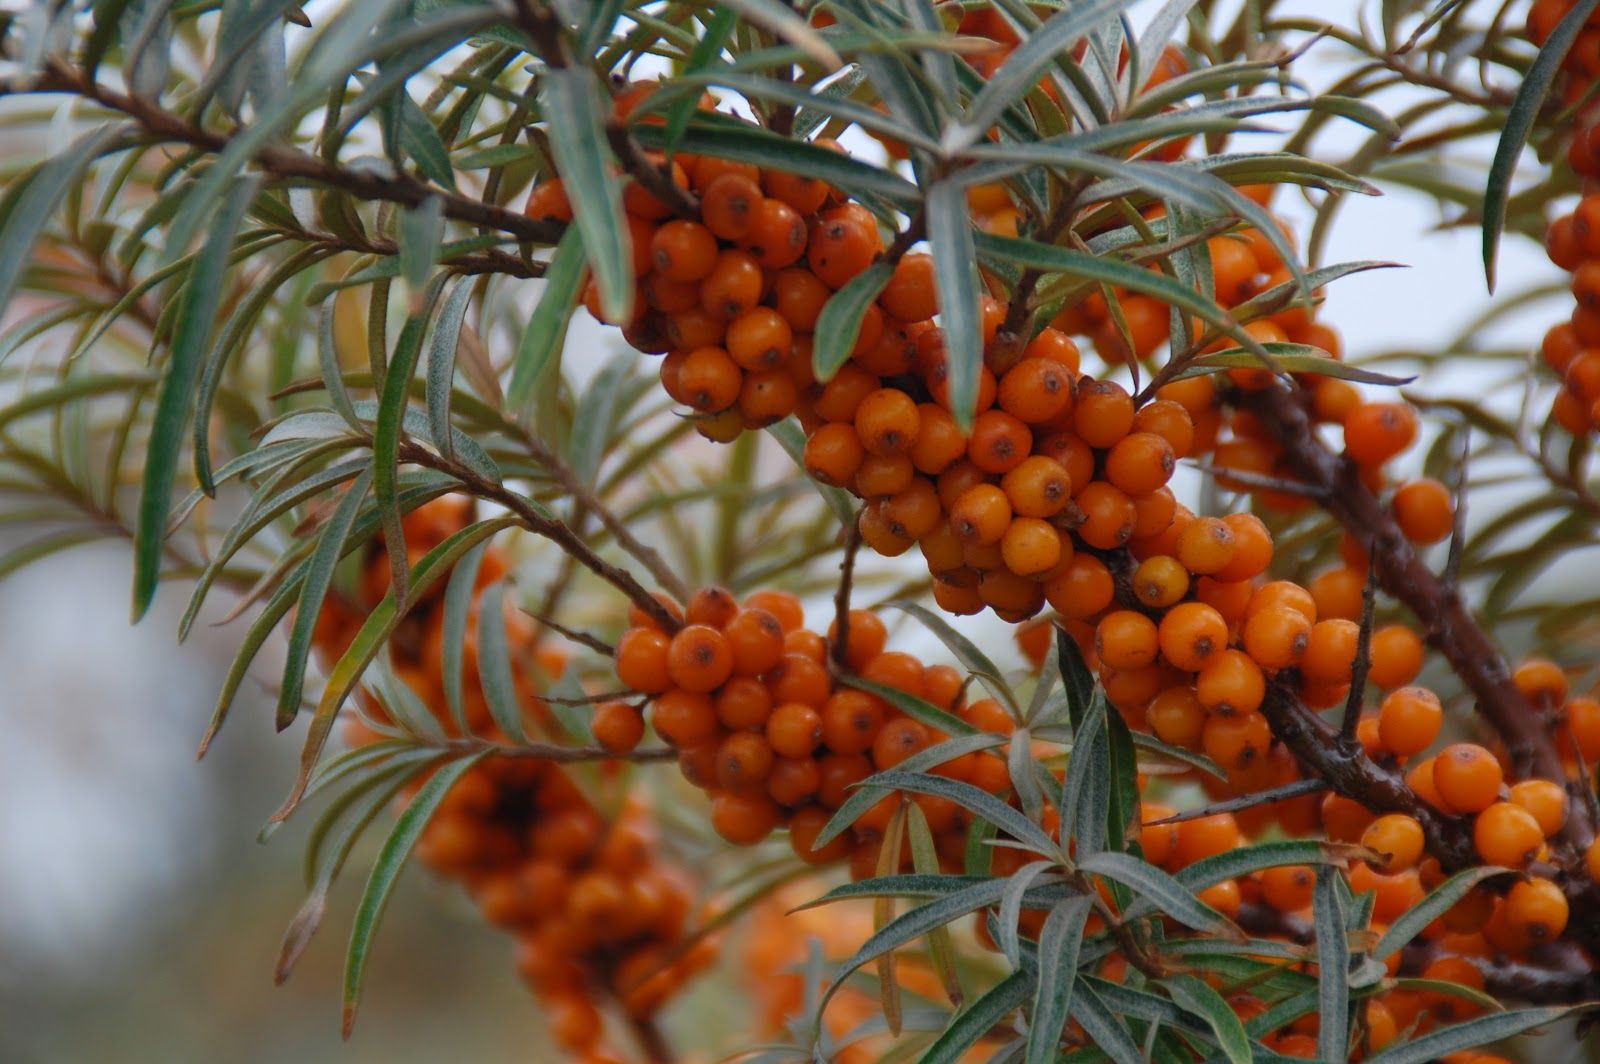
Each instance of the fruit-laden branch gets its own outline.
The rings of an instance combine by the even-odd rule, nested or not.
[[[1243,403],[1256,413],[1281,447],[1291,470],[1318,490],[1320,504],[1366,549],[1381,589],[1407,606],[1424,626],[1428,643],[1440,653],[1476,699],[1478,710],[1503,739],[1517,775],[1565,781],[1569,792],[1575,792],[1553,739],[1548,712],[1536,709],[1515,685],[1504,657],[1470,612],[1457,587],[1446,582],[1425,565],[1383,504],[1361,481],[1356,464],[1331,452],[1316,434],[1305,406],[1306,392],[1275,387],[1246,395]],[[1562,835],[1570,855],[1592,842],[1595,832],[1585,794],[1571,793],[1571,813]]]
[[[565,228],[562,224],[528,218],[525,214],[435,187],[399,171],[388,175],[342,167],[295,148],[275,144],[263,146],[253,160],[273,178],[301,180],[344,190],[362,199],[385,201],[413,207],[432,197],[439,200],[446,218],[508,234],[523,241],[546,246],[556,244]],[[216,154],[228,148],[230,136],[201,127],[147,99],[103,86],[67,63],[51,57],[38,74],[25,78],[0,79],[0,97],[63,93],[82,97],[134,120],[147,135],[161,142],[187,144]]]

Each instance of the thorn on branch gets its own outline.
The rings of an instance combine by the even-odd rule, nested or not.
[[[1355,658],[1352,664],[1351,684],[1344,711],[1340,732],[1342,738],[1348,741],[1355,741],[1357,733],[1366,684],[1371,664],[1371,641],[1375,624],[1375,605],[1377,582],[1375,570],[1369,560],[1363,592],[1363,603]]]

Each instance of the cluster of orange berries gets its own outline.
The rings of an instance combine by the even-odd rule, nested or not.
[[[1583,180],[1586,193],[1572,211],[1557,218],[1546,232],[1546,250],[1552,262],[1572,274],[1571,287],[1576,304],[1569,320],[1551,327],[1542,339],[1541,358],[1562,381],[1550,415],[1573,436],[1587,436],[1600,422],[1600,338],[1600,198],[1591,187],[1600,174],[1600,125],[1590,107],[1574,124],[1566,158],[1570,168]],[[1564,101],[1570,106],[1585,99],[1600,74],[1600,14],[1593,13],[1563,62],[1561,88]],[[1531,41],[1542,46],[1562,17],[1574,6],[1571,0],[1536,0],[1529,12],[1525,28]]]
[[[851,830],[816,848],[820,831],[858,783],[950,737],[898,710],[888,699],[847,684],[850,675],[918,698],[980,727],[1011,728],[1010,715],[991,698],[967,703],[963,676],[949,665],[926,666],[911,654],[886,649],[887,626],[870,610],[850,610],[839,667],[829,665],[833,638],[805,628],[802,605],[792,594],[770,590],[753,593],[741,606],[727,590],[713,586],[696,592],[684,608],[666,603],[683,624],[670,634],[636,608],[616,649],[616,670],[623,684],[650,697],[649,720],[658,735],[677,750],[683,776],[712,795],[711,824],[722,837],[738,845],[754,845],[780,826],[787,826],[792,849],[804,860],[818,865],[848,859],[856,879],[876,873],[883,834],[902,796],[890,794],[856,821]],[[922,808],[944,864],[959,871],[965,851],[967,816],[957,804],[934,795],[905,796]],[[633,748],[644,732],[641,710],[620,702],[599,706],[593,723],[597,742],[620,753]],[[983,752],[954,759],[931,770],[997,794],[1009,788],[1008,770],[1000,757]]]
[[[663,858],[648,809],[631,797],[608,819],[562,766],[534,757],[488,757],[469,769],[447,793],[418,841],[417,858],[435,873],[463,884],[487,922],[516,936],[518,970],[542,1003],[552,1038],[576,1059],[600,1064],[617,1059],[605,1051],[601,1004],[612,1000],[632,1018],[652,1016],[693,974],[713,961],[711,941],[687,942],[695,885],[684,871]],[[429,709],[448,735],[459,734],[444,694],[441,653],[443,621],[442,582],[414,606],[390,644],[394,672]],[[367,558],[359,601],[330,599],[319,619],[316,644],[325,661],[338,658],[368,611],[388,588],[389,561],[379,546]],[[536,694],[535,671],[558,676],[566,663],[566,652],[540,645],[524,614],[508,610],[506,619],[517,686],[535,724],[552,728],[555,718]],[[424,554],[470,521],[471,500],[450,495],[415,510],[405,518],[408,550]],[[503,739],[490,714],[475,664],[480,598],[469,612],[464,656],[462,703],[468,734],[487,739]],[[509,569],[503,552],[492,548],[483,554],[476,584],[480,592]],[[384,737],[357,717],[346,722],[346,739],[359,746]],[[364,689],[358,693],[364,713],[381,725],[391,722],[380,703]]]

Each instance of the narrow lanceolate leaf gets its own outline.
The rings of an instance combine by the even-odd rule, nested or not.
[[[147,611],[156,591],[179,452],[189,415],[206,342],[210,335],[233,235],[258,187],[254,180],[236,184],[204,248],[194,260],[150,429],[135,535],[132,618],[136,621]],[[209,466],[197,468],[203,488],[210,477]]]
[[[762,27],[801,50],[829,70],[839,69],[843,61],[819,32],[780,0],[725,0],[726,5],[751,23]]]
[[[936,875],[940,873],[940,860],[933,835],[925,813],[919,804],[912,802],[905,805],[907,838],[912,857],[913,871],[921,874]],[[955,951],[948,927],[940,927],[931,932],[928,937],[929,950],[934,968],[950,1000],[958,1005],[962,999],[962,993],[955,962]]]
[[[853,956],[843,963],[829,987],[827,997],[831,996],[855,971],[883,954],[916,941],[934,928],[947,925],[979,909],[995,904],[1003,892],[1004,880],[985,880],[917,907],[898,917],[868,938]]]
[[[390,636],[403,615],[398,611],[395,596],[392,590],[370,613],[348,648],[331,670],[316,712],[311,721],[301,755],[299,772],[295,783],[284,803],[269,819],[276,821],[285,820],[298,805],[333,727],[339,709],[356,685],[362,673]],[[469,550],[517,521],[511,517],[501,517],[462,529],[425,555],[412,571],[412,589],[418,593],[424,591],[447,572]]]
[[[1228,919],[1201,901],[1168,873],[1132,855],[1113,851],[1106,851],[1089,856],[1079,863],[1080,869],[1122,883],[1139,895],[1154,903],[1159,911],[1196,930],[1208,930],[1241,937]]]
[[[1314,897],[1314,916],[1317,938],[1319,1005],[1321,1020],[1318,1036],[1318,1059],[1329,1060],[1346,1060],[1348,1047],[1350,991],[1349,971],[1351,954],[1345,930],[1346,916],[1337,871],[1327,865],[1317,868],[1317,879]]]
[[[370,488],[372,473],[369,467],[347,490],[321,533],[304,581],[287,648],[276,713],[276,727],[281,731],[293,721],[299,710],[314,629],[347,538]]]
[[[1071,1003],[1071,1015],[1081,1025],[1093,1044],[1117,1064],[1145,1064],[1145,1055],[1124,1024],[1112,1011],[1098,993],[1088,983],[1078,988]]]
[[[0,202],[0,247],[5,251],[0,257],[0,310],[7,306],[24,271],[31,262],[30,250],[68,192],[78,185],[83,174],[96,158],[111,148],[127,127],[119,124],[107,124],[94,129],[42,164],[28,176],[13,182]]]
[[[465,554],[454,568],[444,597],[442,626],[441,683],[452,718],[461,734],[468,733],[463,698],[463,662],[465,641],[476,589],[477,576],[487,545],[482,543]]]
[[[454,458],[450,420],[450,398],[453,385],[457,349],[460,341],[462,325],[474,285],[471,278],[462,278],[445,302],[435,326],[429,347],[427,363],[425,393],[433,439],[441,454],[448,458]]]
[[[1381,962],[1400,950],[1419,934],[1426,926],[1445,913],[1480,883],[1488,879],[1507,874],[1512,870],[1493,866],[1483,866],[1463,870],[1447,879],[1393,922],[1371,952],[1373,958]]]
[[[1057,14],[1046,21],[1013,51],[968,106],[961,122],[951,127],[944,137],[944,145],[948,151],[959,151],[977,142],[999,118],[1005,109],[1022,98],[1037,84],[1044,70],[1088,33],[1132,4],[1133,0],[1087,0]]]
[[[932,746],[902,761],[896,768],[902,772],[921,772],[969,754],[999,746],[1006,741],[1006,736],[988,733],[977,733],[957,737]],[[889,788],[875,785],[873,777],[868,777],[838,808],[818,836],[814,845],[823,846],[839,835],[889,792]]]
[[[972,1048],[1027,1000],[1031,980],[1026,972],[1016,971],[1002,980],[955,1017],[947,1028],[918,1058],[919,1064],[954,1064],[965,1059]]]
[[[392,590],[402,602],[407,601],[409,580],[405,539],[396,500],[399,472],[399,449],[406,425],[411,378],[418,358],[432,303],[439,291],[439,283],[433,283],[415,312],[408,317],[399,336],[382,384],[373,433],[374,495],[380,507],[386,546],[391,560]]]
[[[1031,1025],[1024,1064],[1047,1064],[1058,1056],[1059,1043],[1070,1012],[1085,924],[1092,907],[1089,897],[1074,897],[1057,903],[1047,917],[1038,942],[1037,969]]]
[[[1499,238],[1505,225],[1511,182],[1519,158],[1563,62],[1592,13],[1600,6],[1600,0],[1578,0],[1557,24],[1524,77],[1505,119],[1485,187],[1483,207],[1483,233],[1482,252],[1488,289],[1494,291]]]
[[[525,410],[544,371],[553,356],[562,349],[570,320],[579,302],[586,262],[582,231],[574,225],[564,233],[546,269],[543,292],[520,340],[513,362],[506,400],[509,410],[520,413]]]
[[[540,78],[541,102],[557,167],[572,201],[574,216],[598,285],[602,307],[609,321],[630,321],[635,297],[629,232],[624,224],[621,191],[604,129],[609,109],[592,69],[587,64],[547,69]]]
[[[427,824],[448,792],[484,755],[480,754],[458,760],[440,768],[423,786],[401,814],[378,856],[358,907],[347,954],[343,990],[343,1033],[347,1038],[352,1030],[372,943],[392,891],[400,873]]]
[[[1591,1006],[1527,1008],[1481,1017],[1434,1031],[1424,1036],[1399,1045],[1393,1045],[1367,1059],[1370,1064],[1425,1064],[1459,1050],[1474,1048],[1505,1039],[1556,1021]]]
[[[1394,387],[1402,386],[1412,382],[1416,377],[1396,377],[1335,360],[1325,352],[1308,345],[1268,340],[1261,345],[1271,357],[1271,366],[1256,353],[1240,348],[1232,348],[1195,357],[1173,380],[1219,373],[1230,368],[1271,368],[1292,373],[1309,373],[1362,383]]]
[[[358,419],[345,383],[335,339],[336,295],[331,292],[321,305],[318,324],[317,341],[319,368],[330,403],[352,429],[364,433],[367,429]]]
[[[1252,1058],[1250,1040],[1239,1017],[1219,992],[1202,980],[1190,974],[1177,974],[1166,979],[1163,984],[1177,1004],[1204,1020],[1216,1036],[1218,1046],[1222,1049],[1230,1064],[1249,1064]]]
[[[478,616],[479,672],[488,708],[496,724],[512,742],[521,742],[525,739],[520,702],[514,678],[504,617],[504,582],[497,582],[486,589],[480,599]]]
[[[911,695],[890,686],[853,675],[841,675],[838,682],[878,696],[900,711],[926,725],[953,736],[966,736],[976,734],[979,729],[949,711],[936,706],[917,696]]]
[[[401,211],[398,224],[400,275],[415,293],[420,291],[439,258],[444,232],[443,202],[436,196],[428,196],[419,205]]]
[[[1005,879],[1005,888],[997,916],[999,932],[996,937],[1003,953],[1013,969],[1022,970],[1021,951],[1020,921],[1024,900],[1035,880],[1053,869],[1052,861],[1032,861]]]
[[[970,431],[973,422],[983,358],[976,251],[965,187],[950,178],[936,182],[927,190],[925,206],[928,235],[935,264],[935,280],[946,351],[947,386],[951,411],[962,431]]]
[[[981,818],[994,824],[1027,849],[1045,856],[1055,855],[1060,848],[1038,825],[1028,820],[1019,812],[991,794],[970,784],[935,775],[892,770],[868,778],[873,784],[894,790],[933,795],[951,800]]]
[[[886,262],[878,262],[854,277],[831,296],[823,308],[816,324],[813,362],[816,379],[825,382],[830,380],[850,357],[859,335],[864,314],[888,282],[893,273],[893,266]]]
[[[920,604],[906,600],[895,600],[884,604],[911,615],[931,631],[957,658],[966,669],[998,700],[1011,709],[1014,716],[1021,712],[1013,691],[1003,681],[1001,672],[994,662],[969,639],[957,631],[944,619]]]

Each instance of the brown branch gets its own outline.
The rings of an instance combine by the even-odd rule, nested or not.
[[[611,120],[606,123],[606,135],[608,144],[626,172],[652,195],[658,199],[680,218],[698,220],[700,216],[700,201],[695,194],[672,180],[670,170],[650,159],[638,144],[622,122]]]
[[[614,656],[615,648],[596,637],[581,631],[565,627],[548,616],[533,610],[524,609],[521,611],[544,627],[554,631],[571,641],[590,648],[607,657]],[[623,692],[624,696],[633,692]]]
[[[1484,976],[1484,990],[1491,995],[1534,1004],[1566,1004],[1600,1000],[1600,973],[1577,946],[1566,942],[1552,942],[1531,948],[1527,960],[1466,956],[1468,960],[1477,966]],[[1401,973],[1410,975],[1422,972],[1434,961],[1447,954],[1435,944],[1418,940],[1405,948],[1401,956]]]
[[[615,753],[599,747],[580,747],[546,743],[506,744],[473,737],[449,740],[436,746],[459,756],[486,752],[493,757],[538,759],[558,763],[577,763],[601,761],[656,762],[674,760],[678,755],[675,750],[667,747],[642,747],[626,753]]]
[[[1362,482],[1355,464],[1331,452],[1317,436],[1304,405],[1305,392],[1274,387],[1242,396],[1243,405],[1257,414],[1275,441],[1282,447],[1289,467],[1300,477],[1324,490],[1322,506],[1366,549],[1381,589],[1407,606],[1426,629],[1427,642],[1442,655],[1476,699],[1478,710],[1505,742],[1517,776],[1566,781],[1567,775],[1552,735],[1548,715],[1535,710],[1512,681],[1510,669],[1496,645],[1475,620],[1456,587],[1448,585],[1426,566],[1379,499]],[[1581,795],[1573,794],[1573,809],[1562,835],[1569,852],[1585,847],[1594,838],[1594,824]]]
[[[338,166],[294,148],[273,144],[263,146],[255,155],[255,163],[276,179],[307,181],[344,190],[363,199],[385,201],[413,207],[432,197],[440,201],[445,217],[479,227],[505,232],[519,239],[543,245],[554,245],[561,237],[564,225],[529,218],[521,213],[441,189],[403,173],[385,175]],[[27,94],[64,93],[86,98],[135,121],[144,132],[158,141],[186,144],[215,154],[227,149],[231,136],[205,129],[147,99],[103,86],[59,59],[50,58],[36,77],[0,80],[0,97]]]
[[[841,575],[834,599],[835,617],[831,654],[835,666],[842,671],[848,669],[847,650],[849,631],[849,613],[855,560],[862,541],[858,521],[851,521],[845,530],[844,554],[840,564]]]
[[[1377,587],[1374,568],[1369,563],[1363,589],[1363,603],[1355,658],[1352,664],[1350,690],[1347,696],[1340,728],[1341,734],[1345,739],[1354,740],[1357,735],[1365,688],[1370,670],[1371,660],[1370,648],[1375,622],[1376,591]]]

